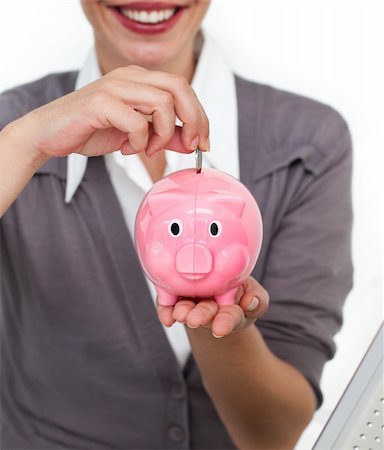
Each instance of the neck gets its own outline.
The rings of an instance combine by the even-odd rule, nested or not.
[[[160,62],[144,63],[139,64],[143,67],[149,70],[161,71],[184,76],[190,83],[192,80],[196,65],[194,46],[192,42],[187,48],[183,47],[181,51],[170,60]],[[135,64],[137,64],[137,61],[129,61],[109,48],[104,47],[96,38],[95,45],[101,72],[103,75],[117,68]]]

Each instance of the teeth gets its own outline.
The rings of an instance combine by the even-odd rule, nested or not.
[[[121,8],[120,10],[122,14],[130,19],[140,23],[147,24],[156,24],[170,19],[176,12],[176,8],[172,8],[155,11],[144,11],[134,10],[126,8]]]

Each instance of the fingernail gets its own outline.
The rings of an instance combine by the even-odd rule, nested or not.
[[[252,311],[256,309],[258,307],[259,303],[260,303],[258,298],[256,297],[254,297],[251,302],[249,306],[248,307],[247,311]]]
[[[196,150],[198,145],[199,139],[199,137],[197,136],[192,140],[191,145],[192,146],[190,146],[192,150]]]
[[[215,334],[212,332],[213,337],[217,338],[218,339],[224,337],[223,335],[220,336]]]
[[[186,324],[189,328],[194,329],[199,327],[199,325],[195,326],[190,325],[187,321]]]

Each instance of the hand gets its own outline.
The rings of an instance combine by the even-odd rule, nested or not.
[[[30,112],[17,121],[13,122],[20,147],[35,152],[36,155],[65,156],[71,153],[79,153],[89,156],[96,156],[118,150],[125,154],[137,153],[144,151],[150,156],[157,151],[165,148],[181,152],[191,152],[198,146],[203,150],[208,150],[208,141],[209,127],[207,117],[194,92],[185,78],[172,74],[147,70],[137,66],[129,66],[114,70],[93,83]],[[175,127],[176,115],[183,123],[183,128]]]
[[[196,299],[181,299],[173,306],[165,306],[157,305],[157,311],[160,322],[169,327],[176,321],[187,325],[191,328],[201,327],[212,333],[214,337],[222,337],[248,326],[252,324],[266,312],[269,304],[269,293],[252,277],[250,277],[242,283],[237,292],[234,305],[218,306],[213,299],[201,299],[196,303]]]

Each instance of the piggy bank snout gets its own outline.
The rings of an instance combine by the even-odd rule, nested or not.
[[[211,252],[205,246],[198,244],[186,244],[177,251],[176,258],[176,267],[177,271],[181,274],[207,274],[211,272],[213,263],[213,258]]]

